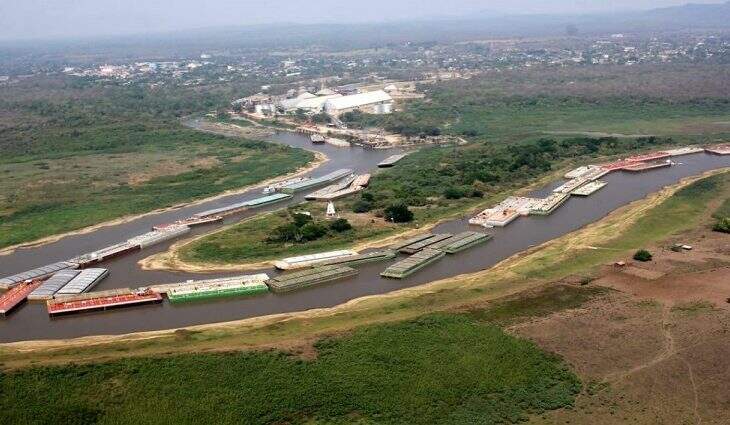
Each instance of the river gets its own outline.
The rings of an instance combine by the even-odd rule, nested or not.
[[[251,298],[233,298],[209,302],[171,305],[167,302],[157,305],[55,318],[49,318],[44,304],[31,303],[21,307],[0,323],[0,342],[78,337],[82,336],[115,334],[175,328],[201,324],[229,321],[271,314],[334,306],[359,297],[383,293],[456,275],[483,270],[514,254],[565,234],[598,220],[617,208],[644,197],[685,177],[697,175],[709,170],[730,166],[730,158],[700,153],[675,158],[676,166],[640,173],[615,172],[602,178],[609,185],[587,198],[573,197],[548,217],[533,216],[520,218],[505,228],[488,230],[495,236],[493,240],[456,255],[449,256],[403,280],[381,279],[379,274],[389,263],[376,263],[359,266],[360,274],[350,279],[284,294],[268,294]],[[0,275],[6,276],[106,246],[149,230],[152,225],[174,221],[208,209],[261,196],[260,189],[170,211],[145,216],[125,223],[103,227],[90,233],[68,236],[49,244],[31,248],[20,249],[10,255],[0,256]],[[172,241],[103,263],[102,267],[109,268],[110,276],[99,284],[94,290],[142,286],[153,283],[169,283],[204,277],[208,278],[237,274],[231,273],[196,274],[162,271],[142,271],[136,263],[143,258],[168,249]],[[380,161],[398,150],[368,150],[357,147],[341,148],[328,145],[314,145],[304,136],[283,131],[270,138],[275,142],[317,151],[327,155],[330,160],[311,173],[318,176],[340,168],[351,168],[357,172],[372,171]],[[209,232],[218,227],[264,211],[282,208],[287,202],[228,216],[223,223],[196,228],[187,237]],[[458,232],[467,229],[467,217],[438,225],[436,232]],[[534,192],[534,196],[543,196],[563,182],[555,182]],[[301,193],[288,203],[300,202],[303,198]]]

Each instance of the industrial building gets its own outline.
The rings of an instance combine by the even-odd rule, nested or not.
[[[338,116],[344,113],[359,110],[366,113],[377,114],[388,114],[392,112],[394,103],[393,99],[389,94],[382,90],[368,92],[345,96],[338,97],[327,100],[324,106],[324,111],[333,116]]]

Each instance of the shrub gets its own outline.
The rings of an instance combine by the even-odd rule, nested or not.
[[[311,216],[306,214],[296,213],[292,215],[294,225],[298,228],[302,227],[313,220]]]
[[[633,258],[637,261],[646,262],[651,261],[653,257],[651,253],[645,249],[641,249],[634,254]]]
[[[373,202],[374,200],[374,196],[372,193],[368,192],[363,192],[361,195],[361,199],[368,202]]]
[[[725,217],[717,222],[713,227],[713,230],[719,232],[726,233],[730,233],[730,217]]]
[[[447,188],[444,192],[444,197],[447,199],[453,199],[453,200],[462,198],[464,195],[464,193],[461,189],[453,187],[449,187],[451,188]]]
[[[384,213],[386,220],[396,223],[402,223],[409,222],[413,220],[413,213],[408,209],[407,205],[403,204],[394,204],[387,207],[384,211]]]
[[[279,226],[273,229],[272,233],[267,239],[268,242],[293,242],[299,240],[299,230],[297,226],[292,223],[287,223],[287,224]]]
[[[483,198],[484,194],[481,190],[477,189],[473,189],[471,192],[470,197],[475,198]]]
[[[308,241],[312,241],[318,239],[323,236],[327,233],[327,229],[322,224],[311,222],[304,225],[301,229],[301,236],[303,240]]]
[[[353,211],[356,213],[364,213],[368,212],[372,209],[372,205],[371,202],[362,199],[357,201],[353,204]]]
[[[352,226],[347,219],[341,218],[339,218],[331,223],[329,228],[336,232],[343,232],[352,229]]]

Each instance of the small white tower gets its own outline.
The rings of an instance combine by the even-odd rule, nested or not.
[[[337,217],[336,216],[336,212],[334,204],[332,201],[330,201],[327,206],[326,212],[326,216],[328,219]]]

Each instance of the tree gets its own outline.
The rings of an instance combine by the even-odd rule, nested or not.
[[[636,252],[633,257],[636,261],[646,262],[651,261],[653,257],[651,253],[645,249],[641,249]]]
[[[298,228],[302,227],[313,220],[311,216],[306,214],[298,213],[294,213],[292,216],[294,225]]]
[[[327,233],[327,229],[320,224],[311,222],[304,225],[301,229],[301,236],[303,240],[308,241],[312,241],[318,239],[323,236]]]
[[[413,212],[409,210],[407,205],[400,203],[402,204],[394,204],[387,207],[384,211],[385,218],[389,221],[396,223],[402,223],[409,222],[413,220]]]
[[[339,218],[331,223],[329,228],[336,232],[340,233],[352,229],[352,226],[347,219],[341,218]]]

